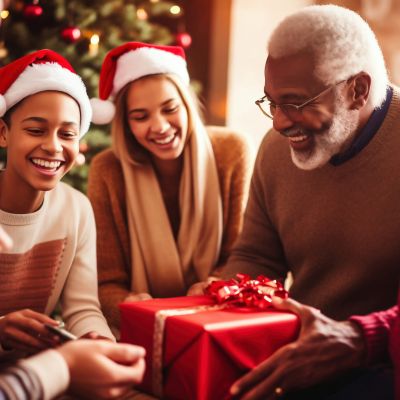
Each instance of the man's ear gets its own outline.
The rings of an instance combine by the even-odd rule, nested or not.
[[[364,107],[367,102],[368,102],[371,85],[371,79],[370,75],[364,72],[361,72],[351,78],[352,80],[350,88],[350,96],[351,104],[350,108],[354,110],[359,110]]]
[[[3,119],[1,117],[0,119],[0,147],[2,148],[6,148],[8,145],[8,139],[9,129],[7,125]]]

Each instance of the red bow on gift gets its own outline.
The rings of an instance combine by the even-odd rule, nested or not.
[[[213,297],[218,304],[224,303],[237,306],[256,307],[261,309],[265,309],[271,306],[272,297],[275,296],[285,299],[288,297],[288,293],[284,288],[282,284],[276,280],[272,280],[262,275],[258,276],[257,279],[251,279],[247,274],[237,274],[237,279],[232,279],[228,281],[212,281],[205,289],[205,293]]]

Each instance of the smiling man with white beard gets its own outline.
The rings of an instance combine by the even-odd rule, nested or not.
[[[330,90],[335,91],[334,110],[331,121],[330,126],[322,131],[314,135],[312,131],[298,127],[288,128],[279,133],[289,138],[292,161],[299,169],[310,170],[320,167],[328,162],[344,148],[350,144],[352,139],[357,131],[358,119],[357,111],[347,109],[344,104],[344,96],[341,95],[336,88],[329,87]]]
[[[269,42],[265,73],[264,96],[256,101],[262,112],[273,121],[273,127],[261,144],[254,169],[242,234],[222,274],[223,278],[232,278],[238,273],[247,273],[254,277],[260,274],[283,281],[290,271],[294,277],[289,296],[307,306],[288,306],[291,311],[303,310],[303,328],[298,341],[285,347],[232,388],[234,393],[249,391],[248,398],[274,398],[292,390],[307,387],[335,376],[339,373],[365,365],[366,346],[357,323],[347,321],[338,323],[325,317],[322,313],[336,320],[344,320],[355,314],[366,314],[395,306],[400,274],[400,154],[400,91],[389,83],[381,50],[371,29],[356,13],[338,6],[325,5],[307,7],[284,19],[273,32]],[[369,386],[358,398],[386,398],[385,392],[378,383],[379,395]],[[307,394],[304,398],[321,399],[336,399],[328,389],[319,396]]]
[[[231,277],[237,273],[264,274],[271,278],[285,279],[289,271],[294,275],[290,293],[294,299],[317,308],[332,318],[346,318],[351,314],[368,313],[395,305],[399,279],[400,247],[397,242],[400,234],[400,157],[397,150],[400,146],[400,92],[389,83],[382,54],[372,30],[356,13],[338,6],[310,6],[286,18],[272,34],[269,44],[265,72],[264,96],[255,102],[264,114],[273,120],[273,128],[265,137],[260,147],[254,169],[242,234],[224,270],[224,277]]]

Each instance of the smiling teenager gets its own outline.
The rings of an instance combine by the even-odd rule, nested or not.
[[[224,264],[240,230],[250,171],[250,155],[247,143],[241,136],[225,128],[205,127],[200,118],[195,99],[189,88],[189,79],[183,48],[130,42],[110,51],[104,61],[100,77],[100,98],[92,102],[94,109],[94,122],[105,123],[112,121],[112,150],[107,150],[93,159],[89,177],[88,194],[94,209],[98,233],[99,294],[103,310],[109,322],[114,328],[119,329],[119,311],[117,305],[124,300],[137,300],[152,297],[168,297],[184,295],[192,284],[217,273],[217,269]]]
[[[45,327],[45,323],[57,326],[58,322],[49,317],[59,301],[66,328],[79,337],[104,337],[114,340],[100,309],[97,294],[95,227],[92,209],[87,198],[76,190],[59,181],[72,168],[79,150],[79,140],[88,130],[92,113],[84,84],[64,58],[51,50],[40,50],[19,59],[0,69],[0,146],[7,150],[7,167],[0,172],[0,223],[13,242],[13,248],[0,254],[1,279],[0,284],[0,331],[1,357],[15,356],[8,350],[17,350],[32,353],[60,343]]]

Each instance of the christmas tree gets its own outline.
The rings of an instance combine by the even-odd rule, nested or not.
[[[102,61],[109,50],[127,41],[140,41],[149,43],[190,45],[190,35],[174,34],[181,21],[183,14],[182,8],[175,2],[159,0],[36,0],[27,1],[16,0],[10,2],[7,10],[2,12],[0,63],[5,64],[32,51],[44,48],[52,49],[68,59],[76,71],[82,78],[87,86],[90,97],[97,97],[98,78]],[[109,127],[93,125],[81,143],[77,164],[63,180],[85,193],[86,183],[90,161],[95,154],[110,145]]]

